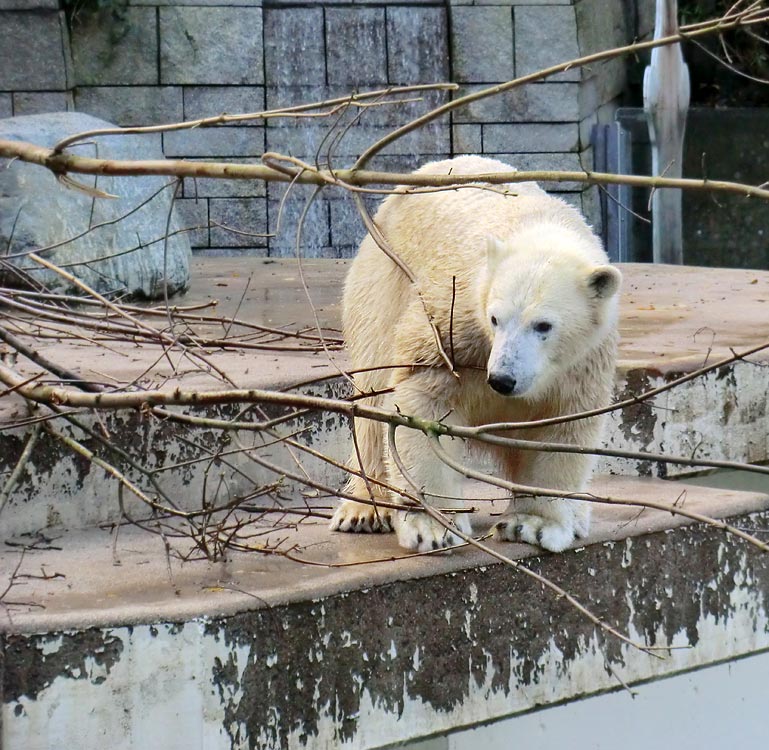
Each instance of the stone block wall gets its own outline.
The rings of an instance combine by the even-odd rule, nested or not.
[[[125,126],[180,121],[218,114],[261,111],[395,85],[455,80],[460,86],[457,96],[584,54],[620,44],[645,33],[638,8],[652,0],[266,0],[132,0],[119,12],[80,13],[70,28],[56,0],[0,0],[0,12],[9,54],[0,55],[0,117],[73,107]],[[610,118],[625,85],[625,62],[617,61],[566,72],[545,81],[474,104],[397,141],[378,157],[374,167],[407,171],[428,160],[464,153],[485,153],[528,169],[573,169],[592,165],[590,134],[593,124]],[[449,93],[428,92],[418,101],[343,111],[333,118],[272,118],[222,127],[164,133],[162,146],[167,157],[258,162],[263,151],[276,151],[315,161],[347,166],[365,147],[395,127],[447,100]],[[296,227],[311,192],[293,187],[286,200],[284,185],[187,179],[178,204],[198,252],[220,254],[294,255]],[[365,231],[348,197],[331,192],[320,194],[306,212],[300,249],[306,256],[351,257]],[[576,184],[551,185],[596,218],[596,195]]]

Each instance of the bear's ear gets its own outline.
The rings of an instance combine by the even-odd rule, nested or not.
[[[492,234],[487,234],[487,252],[486,256],[488,269],[491,270],[495,268],[503,257],[507,254],[507,246],[498,238]]]
[[[608,265],[602,265],[594,268],[589,274],[587,278],[587,282],[588,288],[592,297],[601,298],[608,298],[614,295],[618,290],[622,279],[621,274],[615,267]]]

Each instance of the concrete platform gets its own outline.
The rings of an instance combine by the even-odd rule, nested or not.
[[[13,582],[0,599],[4,748],[104,747],[106,733],[115,748],[377,747],[480,722],[769,648],[769,557],[717,529],[687,523],[668,512],[602,506],[584,549],[544,556],[526,545],[489,544],[563,586],[609,624],[650,645],[686,647],[650,656],[615,639],[520,572],[477,551],[404,557],[391,535],[357,536],[326,533],[324,520],[281,518],[278,530],[268,530],[275,517],[264,516],[265,537],[304,563],[278,555],[234,553],[221,563],[179,560],[187,550],[177,539],[170,557],[161,538],[121,525],[115,484],[42,438],[29,464],[32,469],[1,516],[0,591]],[[626,265],[616,398],[627,398],[769,339],[769,272]],[[759,462],[768,460],[766,351],[612,415],[607,442],[616,447]],[[310,390],[327,395],[346,395],[344,352],[337,349],[343,261],[306,261],[306,279],[331,353],[308,351],[309,340],[273,342],[274,350],[206,348],[206,357],[241,387],[286,387],[325,377]],[[314,323],[294,262],[218,259],[195,261],[195,285],[178,303],[187,306],[218,300],[216,314],[298,331]],[[606,459],[600,468],[596,486],[601,491],[680,505],[762,533],[769,527],[769,499],[765,493],[705,489],[652,478],[692,473],[656,463]],[[124,382],[139,377],[142,386],[223,388],[221,378],[185,363],[173,368],[154,343],[46,341],[45,354],[87,379]],[[187,455],[183,428],[147,426],[136,413],[104,416],[100,426],[149,468],[173,466]],[[345,420],[309,416],[298,424],[313,447],[344,460],[349,440]],[[195,466],[159,472],[163,487],[190,508],[198,502],[205,470]],[[14,465],[23,446],[23,428],[0,433],[0,472]],[[276,478],[234,458],[232,493]],[[337,487],[341,472],[309,459],[303,465],[318,480]],[[26,413],[18,398],[0,398],[0,423],[9,424]],[[484,504],[475,527],[482,532],[500,508]],[[232,343],[254,342],[253,331],[233,325]],[[188,324],[200,336],[222,336],[202,322]],[[280,465],[293,466],[278,446],[271,458]],[[312,499],[316,511],[328,511],[329,498]],[[20,361],[17,368],[31,376],[32,363]],[[208,413],[228,417],[236,411],[221,408]]]

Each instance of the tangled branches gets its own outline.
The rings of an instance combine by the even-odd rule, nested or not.
[[[234,277],[222,263],[218,283],[229,284],[230,303],[202,299],[150,307],[98,292],[78,277],[77,269],[49,260],[50,247],[0,259],[20,281],[0,288],[2,360],[0,367],[0,424],[12,450],[0,478],[0,514],[18,519],[22,512],[14,500],[37,489],[30,478],[46,460],[66,460],[83,475],[93,471],[91,492],[108,498],[79,521],[118,527],[126,522],[163,537],[170,552],[184,559],[219,560],[238,550],[313,562],[310,553],[298,548],[292,534],[299,525],[328,519],[345,475],[360,472],[344,462],[346,450],[339,436],[354,417],[389,424],[392,448],[397,458],[397,430],[418,430],[429,436],[436,454],[455,471],[486,486],[469,511],[480,515],[500,494],[489,487],[517,494],[569,497],[605,505],[627,505],[659,511],[709,525],[735,536],[764,553],[769,545],[756,534],[681,504],[605,494],[578,493],[512,484],[448,456],[441,445],[450,439],[527,451],[582,452],[624,460],[769,474],[769,469],[744,462],[586,445],[545,444],[515,435],[540,423],[458,426],[360,403],[373,394],[360,391],[344,359],[332,284],[319,304],[310,261],[297,261],[309,305],[299,319],[271,320],[255,300],[274,284],[287,284],[285,266],[275,263],[276,279]],[[368,232],[418,288],[419,281],[393,251],[368,212],[361,195],[465,189],[505,190],[498,186],[528,180],[667,187],[732,192],[769,201],[767,187],[706,180],[678,180],[580,172],[548,172],[439,177],[384,173],[364,169],[372,157],[398,138],[465,104],[579,65],[739,27],[754,28],[768,19],[768,11],[753,6],[713,22],[686,27],[678,36],[585,57],[456,100],[409,122],[369,147],[349,170],[332,168],[333,143],[344,136],[344,128],[328,137],[325,166],[280,154],[265,154],[260,166],[172,161],[118,162],[72,155],[67,149],[77,143],[115,131],[79,133],[50,148],[17,142],[0,142],[0,155],[41,165],[72,186],[81,186],[70,174],[157,174],[176,179],[202,177],[271,180],[352,192]],[[116,131],[124,133],[215,126],[236,120],[278,117],[336,117],[340,112],[392,105],[431,86],[376,91],[283,110]],[[659,394],[767,351],[769,342],[762,341],[606,408],[609,412],[652,402]],[[421,487],[395,488],[366,476],[373,503],[381,507],[407,507],[448,524],[456,510],[425,504]],[[62,294],[40,286],[29,273],[40,265],[64,281],[72,291]],[[526,566],[482,540],[463,535],[463,545],[473,545],[529,576]],[[442,335],[432,324],[443,363],[462,378],[463,364],[441,346]],[[566,592],[552,586],[607,632],[629,640],[584,608]],[[24,523],[47,520],[26,508]],[[589,418],[594,412],[559,416],[560,421]],[[297,228],[297,248],[301,238],[310,198]],[[392,362],[390,368],[417,368],[420,363]],[[75,517],[62,507],[62,520]]]

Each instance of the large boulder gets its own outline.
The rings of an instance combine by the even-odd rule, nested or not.
[[[163,297],[165,284],[169,294],[186,289],[189,283],[190,244],[186,233],[175,234],[179,225],[172,215],[166,241],[168,216],[174,188],[161,189],[170,178],[149,176],[122,177],[71,175],[80,183],[118,197],[113,199],[97,197],[66,187],[47,169],[20,161],[0,159],[0,254],[49,288],[60,291],[71,291],[71,284],[53,272],[39,267],[25,256],[31,251],[64,268],[100,292],[151,298]],[[87,130],[115,127],[109,123],[85,114],[62,112],[0,119],[0,139],[26,141],[42,146],[52,146],[66,136]],[[99,136],[71,147],[72,154],[119,160],[164,158],[159,134]],[[0,266],[0,279],[8,283],[19,283],[19,275]]]

